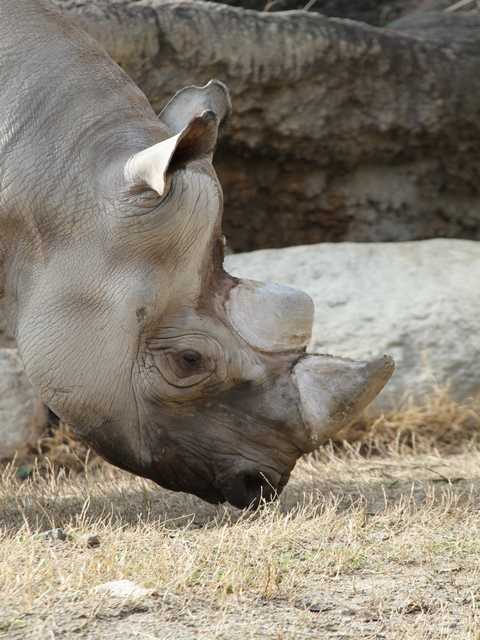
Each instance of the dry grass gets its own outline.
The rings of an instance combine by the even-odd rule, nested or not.
[[[480,397],[472,398],[459,403],[451,397],[448,387],[435,387],[420,407],[409,399],[399,408],[373,419],[364,418],[341,432],[337,442],[360,443],[363,450],[370,453],[377,451],[383,454],[391,452],[398,453],[408,453],[412,451],[419,453],[427,453],[433,449],[446,454],[459,452],[467,446],[474,447],[480,444]]]
[[[475,479],[480,452],[468,452],[446,459],[436,456],[392,456],[374,461],[352,454],[340,458],[327,449],[319,460],[303,460],[280,502],[250,514],[223,507],[211,507],[191,497],[159,490],[144,481],[105,466],[91,475],[71,477],[50,473],[19,482],[12,467],[5,470],[0,486],[1,513],[0,554],[0,637],[13,638],[340,638],[475,638],[480,629],[479,611],[477,606],[480,563],[479,483]],[[94,586],[116,579],[129,579],[154,591],[149,597],[119,601],[93,593]],[[66,541],[47,540],[37,533],[59,526],[69,535]],[[99,535],[100,545],[91,549],[86,542],[87,533]]]
[[[54,460],[40,455],[27,480],[21,482],[16,465],[5,467],[0,483],[0,638],[157,639],[265,638],[279,640],[309,638],[480,639],[480,522],[477,515],[480,507],[480,450],[477,446],[478,416],[476,403],[459,406],[440,393],[426,406],[355,427],[354,443],[333,444],[300,463],[280,501],[250,514],[205,504],[194,497],[167,492],[91,458],[63,430],[38,446]],[[118,600],[93,592],[96,586],[115,579],[129,579],[153,591],[143,598]],[[68,536],[65,541],[51,540],[38,533],[60,526]],[[95,533],[101,544],[90,548],[86,538]],[[73,467],[83,473],[67,472]]]
[[[468,10],[471,13],[476,13],[480,8],[480,3],[476,0],[458,0],[452,4],[443,11],[448,12],[464,11]]]

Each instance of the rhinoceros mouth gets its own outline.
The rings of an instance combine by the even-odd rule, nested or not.
[[[215,488],[212,488],[207,491],[203,492],[203,491],[199,492],[193,491],[194,494],[201,499],[213,505],[216,505],[224,503],[228,500],[220,491]]]

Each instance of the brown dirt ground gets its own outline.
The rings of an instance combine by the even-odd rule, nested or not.
[[[327,446],[318,456],[301,462],[279,502],[248,514],[224,506],[212,507],[188,495],[172,493],[103,464],[87,468],[87,474],[66,474],[65,469],[36,472],[26,481],[18,481],[15,466],[5,467],[0,484],[0,638],[61,638],[129,640],[134,639],[268,639],[339,638],[372,639],[480,638],[480,503],[480,449],[468,444],[454,454],[406,451],[362,456],[352,446],[340,451]],[[92,592],[95,586],[115,579],[128,579],[153,590],[151,595],[135,599],[116,599]],[[65,541],[43,539],[38,532],[61,526],[70,537]],[[101,543],[91,549],[85,542],[85,534],[98,534]]]

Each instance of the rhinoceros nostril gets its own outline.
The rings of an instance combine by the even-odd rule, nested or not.
[[[242,478],[245,489],[246,494],[254,499],[258,499],[265,498],[265,487],[268,487],[269,483],[264,480],[263,474],[259,473],[256,474],[252,473],[245,473]]]
[[[270,477],[260,471],[248,470],[237,474],[226,484],[224,492],[226,499],[233,505],[239,508],[256,507],[263,501],[268,502],[276,498],[279,492],[277,487],[278,483],[273,481]]]

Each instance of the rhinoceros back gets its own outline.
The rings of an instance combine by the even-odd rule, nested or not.
[[[35,210],[65,211],[65,197],[75,195],[88,208],[88,183],[111,154],[131,144],[131,122],[156,118],[154,113],[145,97],[96,42],[72,21],[62,16],[56,8],[41,0],[0,0],[0,220],[21,202],[22,215],[35,198]],[[56,217],[49,212],[48,225]],[[121,131],[122,135],[112,135],[115,130]],[[138,148],[146,143],[138,140]],[[24,196],[28,188],[29,197]]]

